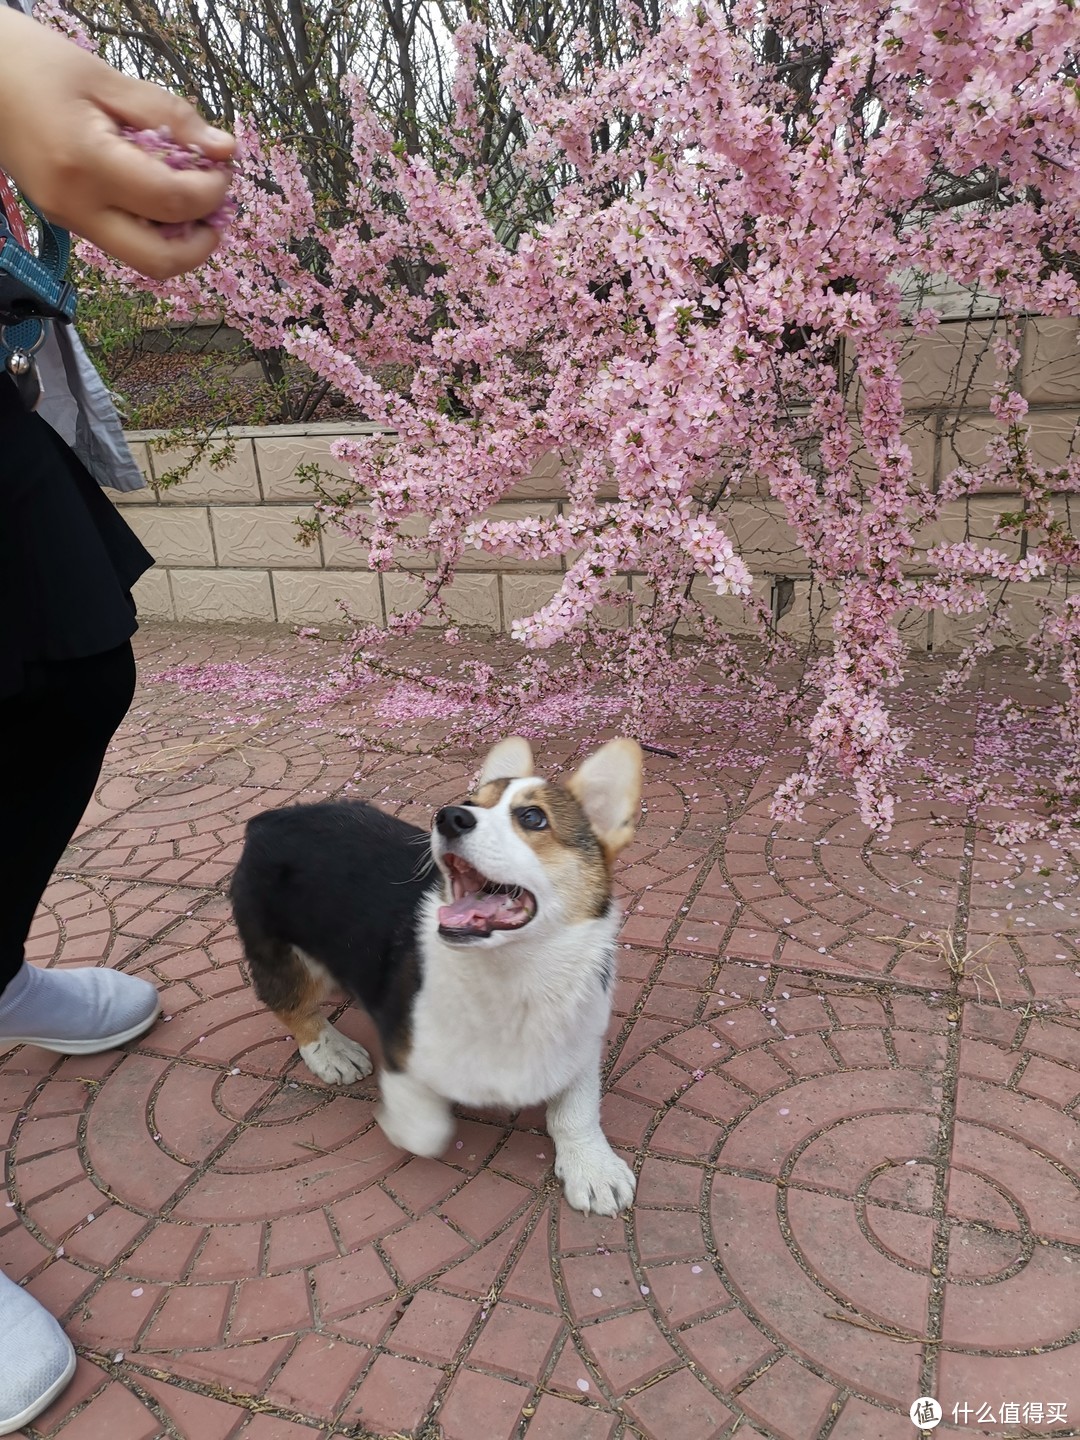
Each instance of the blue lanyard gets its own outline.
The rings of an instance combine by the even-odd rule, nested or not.
[[[69,232],[48,222],[36,207],[30,206],[38,219],[39,242],[37,255],[23,245],[15,232],[4,205],[0,205],[0,309],[19,316],[7,325],[0,323],[0,365],[12,379],[28,409],[35,409],[42,393],[34,356],[44,342],[52,319],[70,321],[75,312],[76,292],[65,279],[71,245]],[[4,198],[16,203],[10,185],[4,184]]]

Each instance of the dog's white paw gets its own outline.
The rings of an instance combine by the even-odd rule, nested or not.
[[[391,1108],[384,1103],[376,1111],[376,1121],[391,1143],[398,1148],[424,1158],[437,1158],[445,1152],[453,1135],[455,1124],[449,1108],[422,1103],[407,1113],[403,1108]]]
[[[380,1075],[381,1104],[376,1111],[376,1120],[391,1143],[401,1149],[425,1158],[437,1158],[448,1148],[455,1126],[455,1121],[448,1101],[425,1083],[405,1073],[384,1068]]]
[[[557,1149],[555,1171],[562,1184],[567,1202],[573,1209],[602,1216],[615,1216],[629,1206],[635,1193],[636,1180],[628,1165],[603,1141],[590,1145],[562,1146]]]
[[[364,1047],[327,1024],[321,1031],[317,1040],[300,1048],[300,1055],[313,1074],[328,1084],[343,1085],[359,1081],[372,1073],[373,1067],[371,1057]]]

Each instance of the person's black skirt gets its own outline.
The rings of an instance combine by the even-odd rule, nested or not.
[[[121,645],[137,628],[131,590],[138,578],[155,562],[72,451],[44,420],[24,409],[8,376],[0,376],[0,698],[21,691],[28,662],[73,659],[99,654]]]

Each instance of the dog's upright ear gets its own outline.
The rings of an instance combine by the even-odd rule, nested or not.
[[[586,759],[579,768],[566,782],[566,786],[582,807],[608,858],[613,858],[632,839],[640,811],[642,784],[642,751],[636,741],[621,738],[610,741]]]
[[[513,779],[531,777],[535,772],[533,755],[529,744],[524,738],[513,736],[505,739],[496,744],[487,755],[482,768],[478,784],[482,786],[490,781],[500,779]]]

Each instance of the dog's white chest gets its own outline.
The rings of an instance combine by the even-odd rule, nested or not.
[[[560,1093],[590,1060],[595,1065],[596,1046],[606,1027],[611,1002],[594,974],[579,977],[576,986],[517,984],[512,976],[503,985],[477,986],[470,966],[461,967],[459,957],[451,956],[451,965],[430,965],[413,1010],[412,1043],[406,1071],[454,1103],[515,1109],[548,1100]]]

